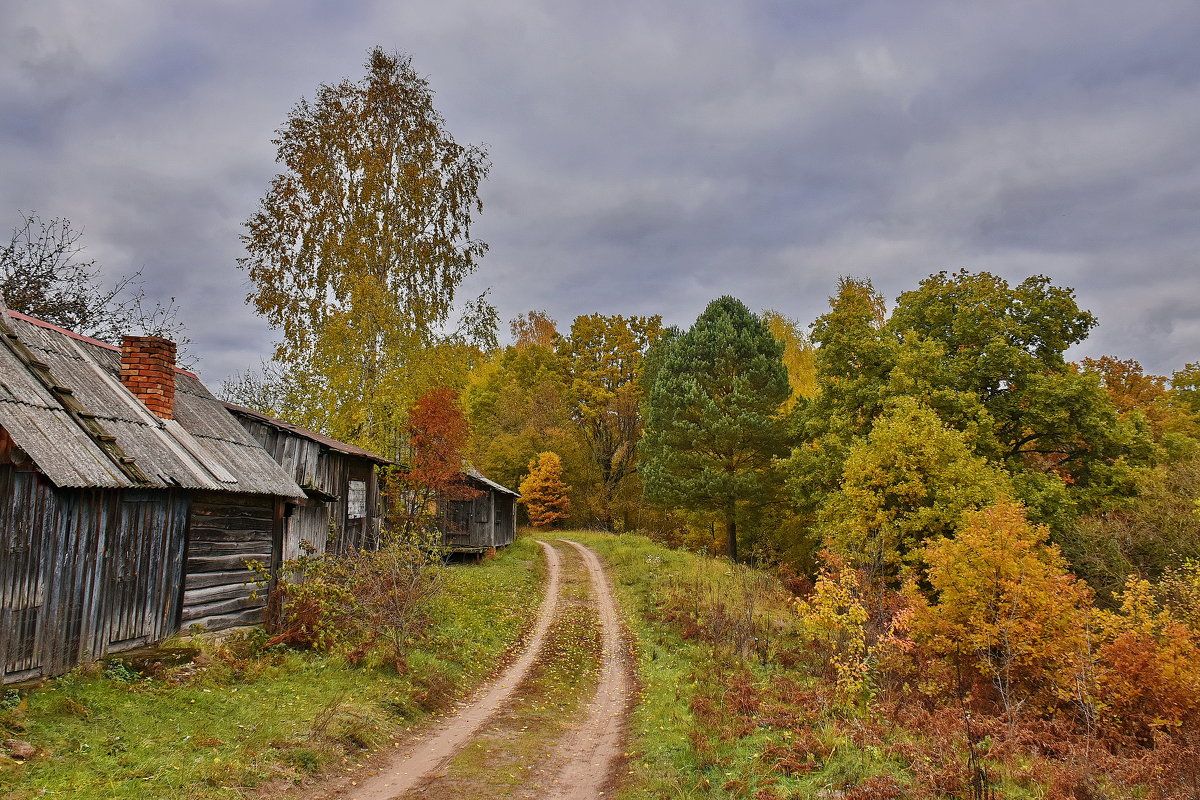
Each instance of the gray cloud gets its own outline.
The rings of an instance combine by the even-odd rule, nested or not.
[[[1200,129],[1200,15],[1191,2],[954,3],[950,2],[572,3],[551,2],[253,3],[44,2],[5,8],[0,50],[0,209],[14,217],[18,208],[68,216],[85,228],[91,253],[115,274],[143,268],[151,291],[180,300],[205,376],[214,381],[267,355],[272,335],[242,301],[248,288],[236,265],[239,229],[274,172],[271,134],[294,102],[322,82],[359,74],[366,49],[376,43],[410,53],[438,92],[438,103],[458,139],[487,144],[494,164],[478,231],[492,249],[466,291],[490,287],[504,317],[543,307],[563,321],[584,312],[663,313],[670,322],[686,323],[715,295],[727,292],[807,321],[820,313],[838,274],[869,275],[892,298],[933,270],[966,266],[1018,278],[1041,272],[1074,287],[1102,324],[1080,353],[1117,352],[1165,372],[1200,357],[1200,166],[1194,152]]]

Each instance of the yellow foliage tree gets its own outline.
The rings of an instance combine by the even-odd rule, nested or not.
[[[1011,720],[1023,708],[1042,710],[1053,707],[1077,693],[1079,675],[1086,665],[1088,617],[1091,612],[1091,590],[1071,575],[1057,546],[1049,542],[1048,528],[1029,524],[1022,505],[1006,500],[984,509],[966,513],[954,538],[933,540],[924,550],[928,580],[937,601],[932,603],[919,600],[911,622],[912,639],[942,669],[941,690],[957,684],[962,692],[990,685]]]
[[[637,445],[642,433],[643,369],[644,356],[662,334],[661,317],[648,317],[590,314],[576,317],[562,346],[569,371],[572,419],[578,430],[600,480],[590,493],[598,497],[598,522],[606,529],[613,529],[615,500],[622,483],[637,472]]]
[[[561,460],[555,452],[544,452],[529,463],[529,472],[519,487],[531,524],[536,527],[549,527],[566,519],[570,511],[569,488],[563,478],[563,469]]]
[[[839,491],[831,493],[819,511],[818,522],[827,547],[856,567],[866,569],[873,579],[896,579],[904,566],[919,559],[923,542],[951,535],[966,510],[979,508],[1013,492],[1004,474],[972,453],[964,435],[944,425],[933,411],[912,398],[900,398],[876,421],[868,437],[855,443],[848,451]]]
[[[863,602],[857,573],[849,568],[836,572],[824,571],[820,575],[808,600],[796,600],[796,610],[801,622],[801,631],[812,652],[821,658],[824,677],[835,682],[839,701],[853,706],[868,695],[872,649],[868,646],[867,635],[868,612]]]
[[[786,404],[787,409],[792,408],[800,397],[813,398],[817,393],[816,355],[814,346],[796,321],[776,311],[768,310],[763,312],[762,318],[776,340],[784,346],[783,361],[786,368],[792,392]]]
[[[284,377],[286,417],[395,457],[403,446],[404,414],[424,389],[451,384],[451,376],[463,372],[472,344],[495,345],[495,311],[483,297],[460,305],[457,294],[462,281],[474,272],[487,247],[471,233],[481,206],[478,190],[489,169],[484,149],[455,142],[434,105],[431,88],[406,57],[376,48],[369,53],[364,78],[320,86],[314,100],[297,103],[277,133],[279,171],[244,230],[245,256],[238,261],[254,285],[247,299],[281,336],[274,355]],[[461,306],[461,318],[456,331],[452,316]]]

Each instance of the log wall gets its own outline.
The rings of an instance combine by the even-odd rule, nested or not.
[[[272,497],[215,493],[195,495],[192,504],[186,550],[181,621],[182,630],[198,624],[211,630],[261,623],[267,598],[267,588],[247,566],[247,562],[258,561],[273,573],[278,565],[283,523],[281,502]]]

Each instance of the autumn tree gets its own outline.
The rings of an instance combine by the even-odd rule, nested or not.
[[[509,325],[514,347],[521,349],[531,346],[536,346],[549,349],[555,347],[559,337],[556,321],[547,312],[539,310],[530,310],[510,321]]]
[[[281,333],[275,356],[289,376],[294,416],[313,427],[396,454],[402,440],[404,414],[423,387],[447,384],[446,376],[462,369],[443,344],[457,340],[494,343],[495,312],[483,298],[466,304],[457,329],[450,325],[461,281],[475,270],[487,246],[472,235],[474,217],[483,208],[477,192],[489,168],[483,148],[456,143],[434,106],[431,88],[406,57],[376,48],[369,52],[364,78],[319,86],[314,101],[300,100],[274,138],[282,168],[244,228],[246,255],[239,262],[254,284],[248,300]]]
[[[642,474],[647,497],[666,506],[708,510],[724,517],[729,556],[736,561],[739,505],[769,502],[778,482],[772,472],[773,460],[787,451],[780,409],[790,394],[787,372],[782,360],[783,348],[764,323],[740,301],[727,295],[711,302],[689,330],[668,343],[654,367],[653,382],[646,403],[646,430],[642,445]]]
[[[432,524],[434,516],[440,512],[439,504],[450,501],[471,499],[479,493],[467,485],[463,475],[463,468],[469,432],[467,420],[460,407],[458,393],[451,388],[439,387],[422,394],[409,411],[405,441],[399,468],[390,475],[388,485],[390,515],[393,528],[407,535]]]
[[[570,511],[569,488],[563,478],[562,462],[558,455],[552,452],[543,452],[528,464],[528,474],[520,484],[521,502],[525,505],[531,524],[535,527],[551,527],[567,519]]]
[[[762,313],[762,318],[774,337],[783,345],[783,361],[788,373],[791,395],[787,404],[790,408],[800,398],[812,398],[817,394],[816,353],[812,343],[796,321],[776,311],[769,310]]]
[[[529,461],[543,451],[553,451],[565,459],[567,474],[574,480],[573,466],[580,460],[576,454],[583,449],[571,417],[569,372],[566,358],[555,348],[559,336],[553,320],[539,312],[531,312],[513,321],[511,327],[516,331],[535,315],[540,334],[526,338],[517,335],[517,343],[489,355],[471,372],[464,396],[471,432],[471,461],[491,477],[507,486],[516,486],[526,471]]]
[[[1188,364],[1173,374],[1170,382],[1172,394],[1195,414],[1200,415],[1200,362],[1194,362]]]
[[[1147,409],[1163,398],[1166,393],[1167,377],[1147,374],[1141,364],[1133,359],[1121,359],[1108,355],[1097,358],[1086,358],[1081,362],[1082,370],[1096,374],[1100,378],[1101,384],[1119,411],[1124,413],[1137,409]]]
[[[7,307],[81,334],[112,343],[119,343],[124,334],[156,335],[174,340],[184,354],[182,360],[187,362],[186,347],[188,342],[173,297],[164,303],[147,299],[140,271],[106,284],[96,259],[85,258],[81,232],[66,218],[45,219],[35,213],[22,213],[7,243],[0,245],[0,292]]]
[[[1036,713],[1069,700],[1075,691],[1086,648],[1087,617],[1091,601],[1089,589],[1068,572],[1066,560],[1050,541],[1048,528],[1030,524],[1021,505],[1004,500],[993,506],[967,513],[954,537],[932,541],[923,552],[934,603],[920,604],[912,623],[912,636],[927,655],[937,658],[925,680],[951,687],[959,682],[957,673],[979,681],[979,688],[990,687],[1011,720],[1024,708]]]
[[[570,379],[571,413],[599,475],[600,522],[607,530],[612,528],[614,498],[621,484],[636,472],[637,445],[642,433],[642,385],[640,379],[644,355],[660,336],[662,329],[660,317],[630,317],[593,314],[576,317],[563,347]]]
[[[1124,743],[1133,742],[1161,747],[1173,736],[1181,743],[1192,742],[1190,774],[1195,775],[1197,740],[1200,735],[1200,631],[1189,625],[1185,609],[1164,605],[1156,596],[1155,587],[1145,579],[1131,575],[1120,594],[1118,612],[1102,616],[1104,641],[1099,651],[1097,678],[1101,723],[1110,739]]]
[[[868,436],[853,445],[843,467],[842,486],[828,497],[820,509],[819,524],[827,547],[877,579],[896,579],[904,565],[919,562],[924,543],[951,536],[966,512],[992,503],[1013,492],[1005,475],[972,452],[962,434],[944,425],[932,411],[910,398],[900,398],[877,420]]]

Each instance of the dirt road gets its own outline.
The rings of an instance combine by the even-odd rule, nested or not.
[[[526,798],[530,800],[599,800],[612,794],[632,697],[632,671],[611,587],[596,554],[576,541],[560,540],[571,548],[561,554],[556,547],[541,542],[548,565],[548,585],[532,634],[520,657],[488,688],[389,758],[377,760],[374,773],[364,779],[361,773],[313,788],[304,798],[351,798],[355,800],[474,800],[499,797]]]
[[[413,746],[397,753],[379,773],[353,786],[343,786],[325,796],[353,798],[357,800],[393,800],[419,784],[453,757],[505,703],[525,678],[541,650],[547,633],[558,608],[560,572],[560,559],[555,549],[542,542],[548,566],[548,584],[533,632],[522,654],[482,695],[471,701],[420,738]]]
[[[591,579],[601,626],[602,647],[600,680],[583,724],[564,739],[558,750],[558,758],[565,762],[549,793],[551,800],[591,800],[602,797],[622,753],[622,741],[632,690],[627,651],[624,645],[622,629],[609,582],[595,553],[579,543],[569,540],[562,540],[574,548],[583,559]]]

